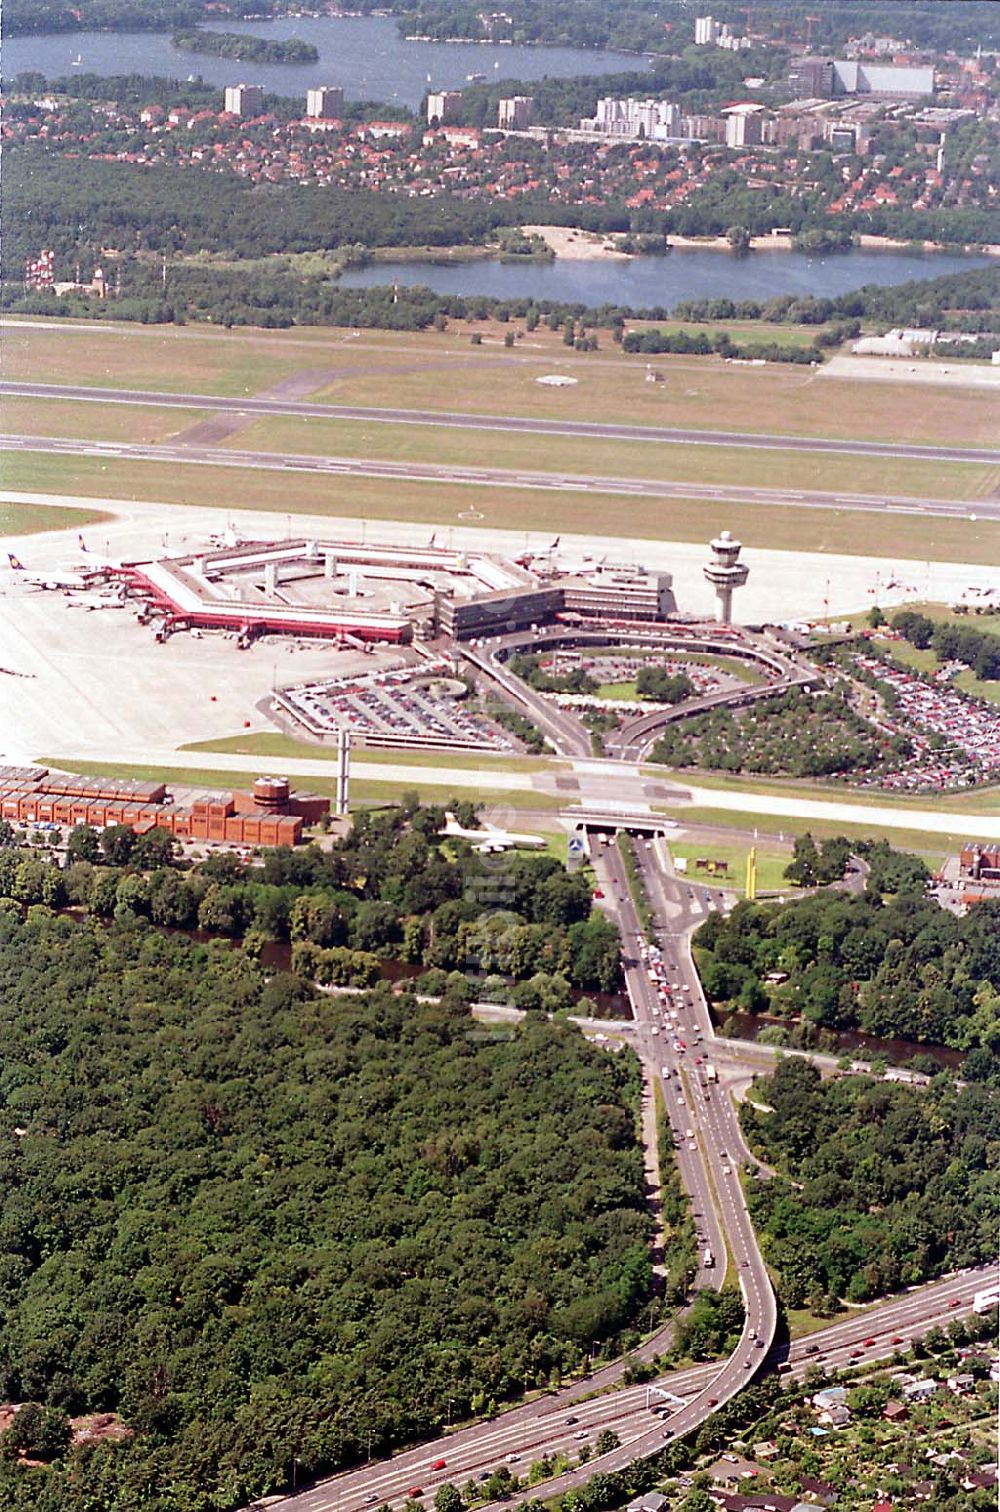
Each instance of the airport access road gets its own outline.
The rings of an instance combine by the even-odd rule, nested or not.
[[[857,440],[783,434],[587,422],[438,410],[342,405],[264,397],[231,398],[217,395],[21,382],[0,382],[0,394],[35,399],[193,409],[225,413],[236,417],[281,416],[372,423],[400,424],[594,439],[771,450],[787,450],[924,461],[1000,465],[1000,451],[994,449]]]
[[[772,506],[956,519],[1000,520],[1000,499],[938,500],[901,495],[875,495],[817,490],[793,491],[784,489],[612,477],[509,469],[392,461],[379,458],[335,457],[169,443],[130,443],[12,434],[0,437],[0,449],[21,452],[92,457],[101,460],[147,461],[161,464],[207,466],[337,476],[359,476],[395,481],[444,483],[484,488],[535,490],[645,498],[699,500]]]
[[[594,1396],[592,1379],[586,1378],[572,1386],[551,1392],[495,1418],[446,1432],[418,1446],[321,1481],[309,1489],[275,1500],[280,1512],[361,1512],[382,1502],[399,1506],[411,1490],[419,1487],[427,1504],[441,1485],[480,1478],[506,1463],[514,1476],[525,1476],[532,1462],[546,1455],[575,1455],[604,1428],[612,1428],[622,1440],[622,1448],[530,1493],[547,1496],[567,1488],[564,1479],[583,1485],[592,1475],[656,1452],[673,1436],[677,1416],[652,1411],[646,1386],[634,1386]],[[812,1366],[827,1372],[878,1364],[932,1328],[971,1314],[974,1294],[997,1278],[995,1265],[965,1272],[851,1312],[818,1331],[772,1350],[769,1360],[788,1369],[788,1376],[801,1379]],[[719,1362],[705,1362],[661,1377],[656,1384],[687,1402],[713,1397]],[[507,1512],[514,1512],[516,1501],[507,1504]]]

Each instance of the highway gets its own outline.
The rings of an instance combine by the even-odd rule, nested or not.
[[[324,456],[169,443],[130,443],[16,434],[0,436],[0,450],[90,457],[102,460],[144,461],[171,465],[196,465],[336,476],[369,477],[377,479],[522,490],[537,490],[658,499],[681,499],[827,510],[831,509],[957,519],[1000,520],[1000,499],[938,500],[901,495],[876,495],[816,490],[803,491],[736,485],[717,485],[512,469],[394,461],[378,458]]]
[[[410,425],[611,440],[772,450],[790,450],[858,456],[994,465],[1000,464],[1000,451],[984,448],[927,445],[755,432],[695,429],[534,418],[511,415],[473,414],[456,411],[341,405],[263,397],[235,398],[217,395],[21,382],[0,382],[0,394],[27,398],[209,410],[245,418],[272,415],[328,420]]]
[[[420,1487],[428,1504],[438,1486],[450,1481],[460,1485],[507,1463],[514,1475],[524,1476],[533,1460],[552,1453],[575,1454],[604,1428],[613,1428],[622,1440],[626,1461],[659,1448],[673,1432],[675,1417],[661,1418],[647,1406],[647,1387],[633,1386],[593,1396],[594,1380],[590,1378],[545,1394],[496,1418],[453,1430],[389,1458],[332,1477],[280,1501],[281,1512],[357,1512],[383,1501],[398,1505],[413,1488]],[[859,1309],[816,1332],[774,1352],[771,1357],[791,1367],[789,1374],[800,1378],[811,1365],[831,1371],[886,1359],[930,1328],[970,1314],[975,1293],[995,1278],[995,1268],[983,1268],[931,1284],[869,1308]],[[691,1366],[661,1378],[657,1384],[688,1402],[707,1392],[720,1371],[718,1361]],[[618,1451],[572,1473],[577,1484],[584,1483],[597,1470],[609,1469],[621,1455]],[[545,1496],[557,1483],[552,1481],[545,1486]]]

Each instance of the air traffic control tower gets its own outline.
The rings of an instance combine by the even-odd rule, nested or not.
[[[717,538],[710,543],[713,559],[703,570],[705,578],[714,586],[719,604],[718,617],[719,623],[732,623],[732,595],[734,590],[746,583],[750,568],[738,561],[742,544],[734,538],[728,530],[723,530]]]

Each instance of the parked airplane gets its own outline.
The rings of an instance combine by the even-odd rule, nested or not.
[[[94,575],[92,572],[63,571],[52,575],[36,577],[28,575],[24,563],[12,553],[7,552],[9,567],[13,572],[24,575],[19,579],[27,585],[43,590],[52,590],[85,589]]]
[[[543,837],[506,831],[486,821],[477,829],[464,828],[453,813],[446,811],[444,825],[439,834],[468,841],[475,852],[482,853],[500,852],[519,845],[531,848],[544,848],[547,842]]]

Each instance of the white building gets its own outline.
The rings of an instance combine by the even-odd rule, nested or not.
[[[325,86],[308,90],[306,97],[306,117],[313,119],[336,119],[342,114],[344,106],[344,89],[339,87]]]
[[[696,45],[714,45],[720,29],[719,23],[710,15],[695,18],[695,35],[694,39]]]
[[[442,125],[454,120],[460,106],[462,98],[462,91],[438,91],[427,94],[427,122],[432,125],[437,124]]]
[[[605,97],[598,100],[595,117],[581,121],[581,129],[599,132],[607,135],[661,141],[677,138],[681,132],[681,115],[678,105],[665,100]]]
[[[501,98],[498,102],[498,128],[504,130],[522,130],[531,126],[534,118],[535,97],[523,96]]]
[[[264,90],[262,85],[251,85],[240,83],[234,86],[226,86],[224,96],[224,112],[240,117],[251,117],[261,114],[263,108]]]

